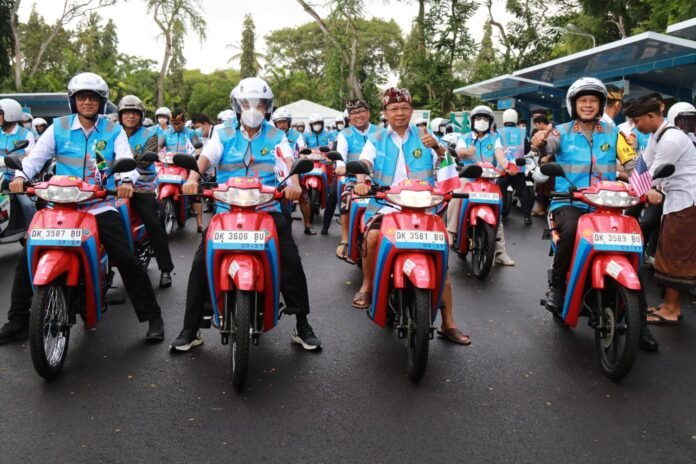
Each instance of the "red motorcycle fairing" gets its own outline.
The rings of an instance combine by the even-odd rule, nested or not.
[[[322,183],[317,176],[306,176],[305,179],[304,183],[306,188],[313,188],[321,191],[322,187]]]
[[[637,254],[630,258],[625,255],[617,254],[603,254],[595,257],[592,264],[592,287],[598,289],[605,289],[605,276],[612,278],[625,287],[632,290],[641,290],[641,283],[635,270],[638,266],[638,256]]]
[[[234,288],[244,291],[255,291],[260,292],[264,291],[265,285],[265,278],[263,270],[263,264],[258,256],[253,255],[235,254],[228,254],[222,259],[219,286],[221,291],[230,291]],[[225,269],[229,270],[226,274],[222,271]]]
[[[480,219],[494,227],[497,227],[498,220],[498,216],[492,207],[488,205],[477,205],[471,206],[470,204],[469,211],[469,225],[476,225]]]
[[[394,262],[393,273],[394,288],[405,289],[405,280],[408,279],[417,288],[435,290],[435,283],[434,276],[435,272],[433,259],[421,253],[403,253],[397,255]]]
[[[66,276],[66,286],[75,286],[79,283],[80,265],[80,258],[78,253],[64,250],[52,249],[47,249],[38,255],[40,256],[34,273],[33,286],[40,286],[49,284],[65,273]]]
[[[161,200],[172,196],[175,201],[178,201],[181,188],[179,185],[166,183],[160,185],[159,189],[158,198]]]
[[[464,254],[468,252],[469,241],[466,237],[468,228],[477,224],[479,219],[481,219],[495,228],[497,228],[499,220],[502,203],[502,193],[499,186],[491,179],[480,178],[466,183],[461,191],[470,195],[469,199],[463,199],[461,203],[457,236],[454,245],[458,252]]]

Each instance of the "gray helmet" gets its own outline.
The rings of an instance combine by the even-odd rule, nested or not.
[[[75,94],[81,91],[90,91],[96,93],[100,98],[100,104],[98,114],[104,114],[109,95],[109,88],[103,78],[96,74],[90,72],[86,72],[75,75],[68,83],[68,92],[70,111],[75,114],[77,110],[75,103]]]
[[[141,118],[145,117],[144,116],[145,110],[143,103],[137,96],[131,95],[127,95],[122,97],[118,104],[118,111],[119,115],[124,111],[128,110],[137,111],[141,114]]]

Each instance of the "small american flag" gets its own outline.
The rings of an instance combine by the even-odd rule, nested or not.
[[[637,163],[629,179],[629,183],[639,196],[645,195],[652,187],[652,176],[641,154],[638,159]]]

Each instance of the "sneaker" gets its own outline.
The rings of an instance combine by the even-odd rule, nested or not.
[[[317,349],[321,346],[321,342],[315,334],[311,326],[308,324],[305,326],[301,326],[296,328],[293,332],[291,338],[292,342],[301,345],[304,349],[309,351]]]
[[[527,226],[528,226],[532,225],[532,220],[530,215],[525,215],[524,220],[524,225]]]
[[[511,259],[507,253],[506,252],[502,252],[498,254],[497,254],[495,258],[495,263],[500,264],[506,266],[515,266],[515,261]]]
[[[545,309],[551,312],[556,314],[560,314],[563,308],[563,304],[565,296],[563,290],[555,287],[549,287],[546,294],[546,300]]]
[[[28,325],[18,325],[11,322],[8,322],[0,328],[0,345],[9,343],[13,341],[19,341],[24,340],[28,338]]]
[[[172,283],[171,273],[169,272],[162,272],[161,275],[159,283],[159,287],[163,289],[171,287]]]
[[[194,347],[198,346],[203,344],[203,340],[202,335],[200,331],[195,329],[183,329],[179,335],[173,343],[170,346],[171,351],[187,351]]]

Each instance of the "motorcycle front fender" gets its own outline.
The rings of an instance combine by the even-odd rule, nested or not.
[[[220,291],[230,291],[234,288],[244,291],[250,291],[263,292],[265,279],[263,265],[258,257],[251,255],[229,254],[223,257],[221,264],[220,281]]]
[[[469,213],[469,222],[472,226],[477,224],[479,220],[481,220],[489,224],[495,228],[497,225],[498,217],[490,206],[481,205],[479,206],[472,206]]]
[[[179,190],[179,186],[175,184],[165,184],[161,186],[159,193],[159,199],[161,200],[165,199],[169,197],[173,197],[174,201],[178,199]]]
[[[318,177],[314,176],[307,176],[305,180],[305,185],[309,190],[309,188],[320,189],[321,183],[321,182]]]
[[[52,282],[62,275],[66,273],[66,286],[78,286],[80,270],[80,260],[77,254],[66,250],[46,250],[41,253],[34,273],[33,282],[33,286],[39,286],[46,285]]]
[[[430,257],[421,253],[404,253],[399,255],[395,258],[393,271],[394,287],[399,289],[403,289],[407,280],[411,282],[416,288],[434,290],[436,286],[435,277],[435,265]]]
[[[598,289],[605,289],[605,277],[610,277],[626,288],[633,290],[640,290],[641,286],[640,281],[635,268],[628,256],[619,254],[602,254],[594,258],[592,265],[592,287]]]

